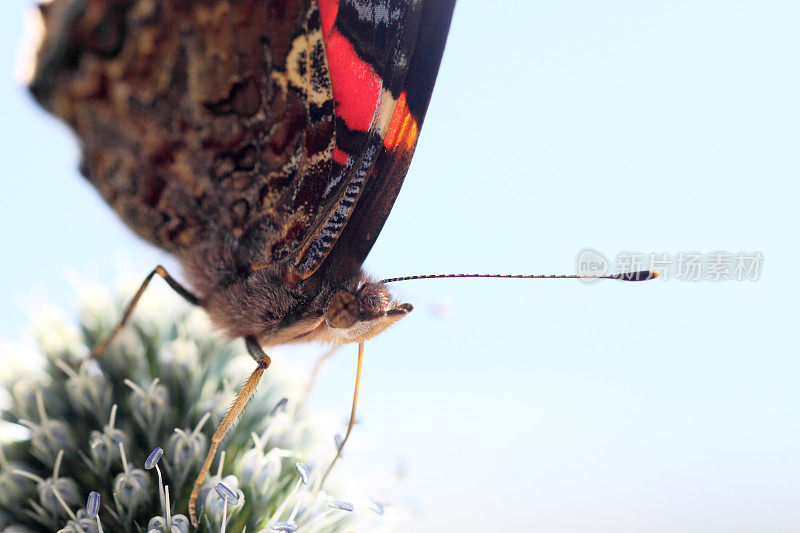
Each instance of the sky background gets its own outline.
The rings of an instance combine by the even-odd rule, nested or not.
[[[760,252],[764,258],[758,281],[652,281],[648,283],[484,280],[422,281],[398,285],[395,290],[417,310],[367,345],[354,451],[344,457],[354,470],[391,470],[401,461],[408,472],[402,490],[420,506],[413,531],[672,532],[799,531],[800,523],[800,363],[797,336],[800,127],[799,3],[790,1],[564,2],[464,0],[457,6],[439,78],[414,161],[399,199],[365,266],[379,277],[436,272],[573,273],[578,252],[589,246],[613,260],[617,253]],[[39,291],[69,310],[75,295],[64,274],[71,269],[111,284],[116,279],[119,254],[130,256],[133,270],[145,274],[166,255],[134,238],[78,174],[76,145],[64,128],[38,109],[11,76],[27,1],[12,0],[0,20],[0,176],[0,337],[20,339],[27,321],[20,304]],[[328,366],[315,396],[316,404],[347,418],[357,349],[345,347]]]

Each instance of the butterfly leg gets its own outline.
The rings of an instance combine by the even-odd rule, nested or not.
[[[364,350],[364,342],[359,342],[358,353],[357,372],[351,412],[347,430],[342,442],[339,444],[336,455],[329,466],[326,472],[319,483],[316,490],[320,490],[331,471],[337,460],[341,457],[342,451],[350,435],[355,422],[356,409],[357,405]]]
[[[190,520],[193,526],[197,526],[196,502],[203,482],[209,471],[219,445],[254,393],[259,382],[265,370],[269,367],[271,362],[270,358],[263,350],[254,337],[246,337],[245,341],[248,351],[253,358],[257,360],[257,367],[246,381],[237,397],[212,437],[211,444],[204,462],[196,479],[190,496],[189,505]]]
[[[163,266],[157,265],[147,276],[128,305],[120,322],[111,333],[100,343],[93,348],[90,357],[95,358],[102,354],[109,344],[127,323],[134,309],[150,282],[153,276],[157,274],[163,278],[171,288],[191,304],[196,305],[200,305],[200,301],[198,297],[193,294],[172,277]]]

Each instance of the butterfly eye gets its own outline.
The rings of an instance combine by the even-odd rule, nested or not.
[[[336,328],[347,328],[351,326],[356,322],[359,311],[359,307],[356,297],[350,292],[344,290],[336,293],[330,300],[325,310],[324,315],[326,323],[331,327]]]

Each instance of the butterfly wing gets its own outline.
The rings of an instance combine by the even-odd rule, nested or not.
[[[82,172],[127,224],[143,238],[180,256],[199,246],[229,246],[246,251],[245,260],[258,266],[287,262],[290,281],[310,277],[334,250],[343,271],[360,266],[387,217],[405,175],[437,70],[453,6],[452,0],[320,0],[185,2],[85,2],[81,0],[57,0],[42,7],[46,31],[30,90],[43,106],[67,122],[78,134],[83,155]]]
[[[347,179],[347,186],[328,218],[324,218],[297,254],[292,274],[299,278],[308,277],[325,261],[327,274],[331,278],[346,278],[361,266],[384,224],[399,191],[411,160],[439,67],[454,6],[454,0],[403,0],[368,2],[356,0],[321,0],[322,21],[336,111],[336,145],[333,156],[331,184],[340,179]]]
[[[304,241],[325,206],[324,191],[332,198],[342,194],[341,186],[326,186],[334,149],[334,111],[317,3],[309,0],[186,2],[176,0],[157,2],[58,0],[42,6],[45,31],[30,89],[39,103],[69,124],[78,135],[82,153],[82,172],[127,224],[144,239],[180,256],[202,243],[258,249],[264,262],[283,261]]]
[[[418,28],[405,79],[391,89],[397,101],[375,165],[360,199],[330,255],[326,261],[332,271],[327,274],[333,278],[351,276],[352,270],[363,263],[382,228],[392,208],[408,170],[432,93],[445,45],[454,7],[455,0],[427,0],[422,2]]]

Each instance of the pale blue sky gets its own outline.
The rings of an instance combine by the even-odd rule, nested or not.
[[[759,282],[651,282],[644,284],[468,280],[422,281],[396,287],[418,310],[367,346],[357,436],[370,447],[344,457],[356,468],[388,468],[403,457],[410,473],[404,487],[424,511],[414,530],[425,531],[616,531],[800,531],[800,364],[796,338],[799,250],[797,242],[800,163],[799,3],[790,1],[554,2],[463,0],[457,7],[440,76],[412,168],[394,210],[366,265],[378,276],[460,271],[570,273],[579,250],[590,246],[613,258],[618,252],[762,252],[763,272]],[[0,197],[0,333],[16,338],[25,322],[16,301],[41,286],[59,304],[69,306],[73,297],[63,272],[72,267],[111,283],[115,277],[114,255],[127,252],[143,275],[165,256],[133,238],[76,172],[76,148],[63,128],[38,111],[10,77],[26,1],[10,1],[0,22],[0,101],[4,102],[0,132],[4,192]],[[354,346],[331,362],[316,401],[346,418],[354,373]],[[431,311],[443,301],[452,312],[441,318]]]

